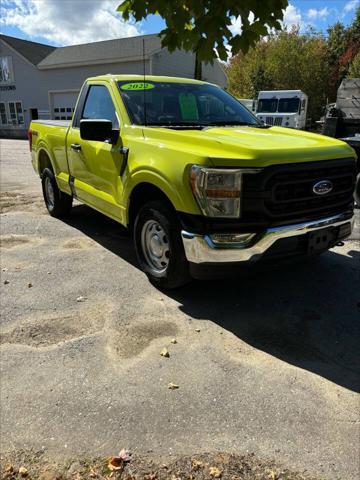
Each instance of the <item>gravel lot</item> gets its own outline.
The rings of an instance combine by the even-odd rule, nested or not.
[[[166,295],[152,287],[137,266],[130,237],[119,225],[84,206],[77,204],[67,222],[54,219],[47,215],[40,196],[40,184],[31,167],[27,141],[0,140],[2,205],[1,226],[1,415],[1,453],[22,449],[43,450],[48,458],[64,458],[75,455],[112,455],[125,447],[140,455],[149,454],[156,458],[216,451],[243,453],[253,452],[260,458],[271,458],[288,467],[333,479],[356,479],[359,472],[359,350],[360,272],[359,221],[351,240],[316,259],[282,269],[244,272],[235,280],[198,282]],[[170,351],[170,359],[158,355],[164,346]],[[170,382],[178,384],[178,390],[167,389]]]

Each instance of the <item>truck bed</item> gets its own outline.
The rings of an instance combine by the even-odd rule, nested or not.
[[[69,127],[71,123],[71,121],[69,120],[33,120],[32,123],[35,124],[39,124],[51,126],[62,127]]]

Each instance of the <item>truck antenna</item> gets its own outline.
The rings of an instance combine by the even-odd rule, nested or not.
[[[146,72],[145,53],[145,40],[143,37],[142,41],[143,39],[143,94],[144,114],[144,126],[147,126],[147,117],[146,98],[146,83],[145,85],[146,77]]]

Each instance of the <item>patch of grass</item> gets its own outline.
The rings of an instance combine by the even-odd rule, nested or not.
[[[43,452],[15,452],[1,457],[0,476],[1,480],[17,480],[26,478],[28,480],[162,480],[211,480],[215,478],[226,480],[325,480],[327,479],[312,477],[305,472],[294,472],[280,466],[271,461],[261,460],[251,454],[247,455],[238,455],[222,453],[212,453],[189,456],[179,456],[170,461],[163,463],[148,456],[134,455],[120,470],[112,471],[108,468],[108,458],[73,458],[59,463],[47,461]],[[28,470],[26,477],[19,475],[19,467],[24,467]]]

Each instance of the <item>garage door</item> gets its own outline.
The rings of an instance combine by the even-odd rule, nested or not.
[[[50,92],[51,118],[57,120],[71,120],[74,110],[79,91],[68,91],[64,92]]]

